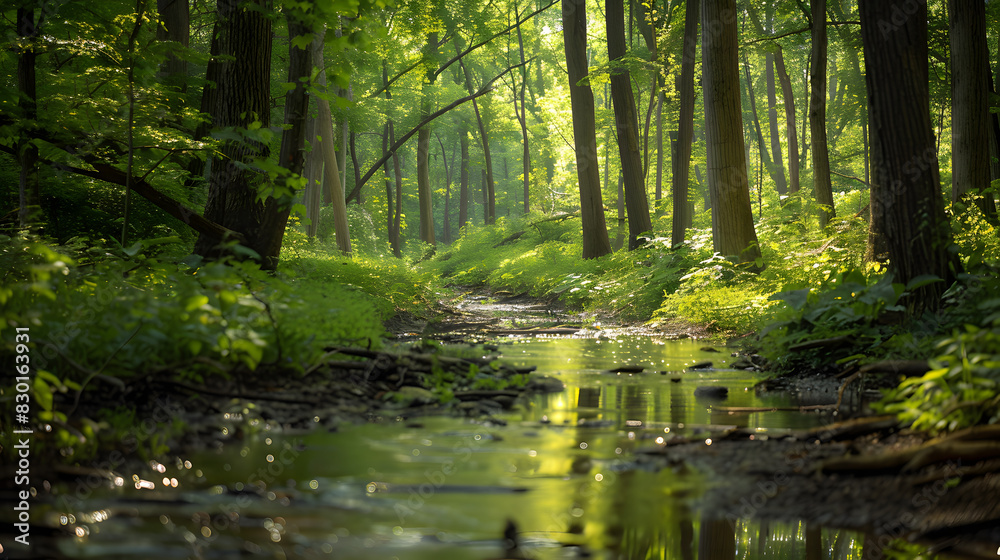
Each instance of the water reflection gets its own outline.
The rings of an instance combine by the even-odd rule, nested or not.
[[[723,368],[730,359],[726,353],[703,351],[696,341],[665,342],[636,337],[616,340],[557,340],[520,342],[505,349],[508,360],[539,364],[540,373],[557,376],[568,386],[565,392],[540,396],[502,417],[506,424],[477,423],[449,418],[423,418],[417,422],[396,421],[293,436],[254,419],[240,418],[244,439],[219,449],[150,465],[147,471],[114,477],[137,484],[107,483],[82,496],[68,483],[49,504],[38,504],[48,525],[64,532],[40,556],[79,558],[146,558],[228,557],[373,559],[377,558],[484,559],[511,553],[503,530],[516,525],[519,549],[536,558],[669,558],[674,559],[859,558],[863,538],[853,532],[757,521],[716,519],[697,505],[706,483],[702,477],[681,467],[651,472],[632,468],[633,451],[679,433],[688,435],[732,425],[769,430],[816,425],[825,420],[820,414],[792,412],[735,412],[693,397],[700,384],[728,388],[727,407],[794,406],[793,397],[759,397],[750,389],[758,375]],[[604,372],[622,364],[643,366],[651,373],[615,375]],[[690,364],[712,359],[718,369],[691,371]]]

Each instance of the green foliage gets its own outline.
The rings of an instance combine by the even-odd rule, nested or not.
[[[778,302],[769,324],[761,333],[762,354],[770,360],[775,371],[783,372],[820,369],[831,365],[844,358],[861,353],[868,353],[879,346],[893,334],[891,327],[880,320],[885,312],[901,312],[905,309],[896,303],[904,292],[904,286],[892,283],[890,275],[866,275],[856,268],[831,273],[824,282],[825,289],[790,287],[771,296],[770,300]],[[822,340],[832,341],[814,348],[793,351],[792,348],[805,342]]]
[[[953,330],[950,336],[941,338],[937,345],[937,356],[930,361],[932,369],[921,377],[904,379],[896,388],[887,391],[875,408],[881,412],[897,414],[904,423],[912,423],[912,428],[937,432],[950,432],[961,428],[1000,421],[1000,296],[1000,280],[993,276],[972,292],[979,296],[973,305],[982,318],[978,325],[968,324]]]
[[[178,263],[143,254],[141,243],[125,251],[127,259],[113,258],[105,247],[88,247],[73,259],[31,239],[8,239],[0,258],[11,265],[3,294],[5,328],[28,325],[36,342],[46,348],[39,368],[79,383],[96,372],[125,376],[172,369],[184,364],[183,375],[199,379],[210,370],[224,372],[237,365],[253,370],[263,364],[292,364],[307,359],[303,334],[288,317],[295,317],[298,301],[289,293],[287,285],[259,271],[258,266],[248,263],[203,263],[197,258]],[[155,240],[144,242],[148,248],[157,245]],[[103,328],[91,328],[97,320]]]
[[[345,339],[365,345],[372,344],[377,345],[384,334],[382,323],[400,312],[422,313],[432,304],[428,299],[432,278],[431,274],[421,271],[406,261],[383,254],[365,254],[359,250],[352,256],[343,256],[332,246],[309,240],[299,233],[291,235],[287,256],[283,259],[281,271],[291,276],[289,282],[306,303],[304,321],[323,326],[317,330],[323,333],[322,340]],[[330,308],[335,305],[339,313],[331,313]],[[363,242],[355,247],[365,247]]]

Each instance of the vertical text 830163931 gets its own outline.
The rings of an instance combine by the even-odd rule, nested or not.
[[[29,546],[30,524],[30,446],[32,430],[31,423],[31,390],[32,386],[29,327],[18,327],[15,336],[16,349],[15,362],[15,399],[13,433],[14,448],[17,459],[14,483],[18,489],[14,503],[16,537],[15,541],[25,546]]]

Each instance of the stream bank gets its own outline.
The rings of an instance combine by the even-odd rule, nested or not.
[[[809,529],[822,526],[824,543],[855,544],[835,558],[861,558],[850,551],[889,537],[922,537],[978,558],[996,544],[996,459],[931,463],[904,474],[901,467],[830,471],[816,468],[853,454],[863,457],[926,444],[924,436],[899,431],[891,420],[831,428],[847,411],[832,411],[840,382],[804,386],[797,390],[760,390],[763,373],[731,367],[743,359],[718,342],[624,329],[589,328],[573,334],[476,334],[487,343],[462,347],[422,341],[390,352],[336,348],[301,379],[265,370],[205,386],[148,380],[116,398],[140,409],[139,418],[180,417],[188,426],[167,443],[166,457],[111,461],[115,446],[97,451],[98,459],[42,475],[37,533],[49,557],[132,558],[142,549],[148,558],[243,550],[266,557],[335,557],[491,558],[505,551],[504,520],[513,520],[513,539],[535,558],[689,556],[697,549],[689,535],[763,543],[780,558],[796,558],[794,542],[809,542]],[[549,322],[504,324],[504,310],[493,315],[497,328],[527,330],[583,327],[536,306]],[[427,382],[450,372],[459,383],[451,387],[454,398],[441,404],[438,384]],[[497,380],[521,378],[537,365],[522,387],[482,387]],[[117,481],[135,479],[135,490]],[[479,317],[491,302],[479,302]],[[700,387],[717,389],[699,397]],[[841,403],[857,410],[859,401]]]

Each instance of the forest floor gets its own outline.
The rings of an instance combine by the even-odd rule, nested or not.
[[[346,423],[396,421],[431,414],[453,414],[503,424],[501,413],[530,392],[563,390],[561,381],[528,373],[534,368],[515,368],[498,362],[488,341],[502,335],[592,336],[599,333],[648,334],[678,338],[708,338],[711,334],[693,325],[646,326],[613,324],[613,319],[566,309],[555,301],[505,293],[467,292],[440,305],[438,319],[399,318],[389,326],[401,341],[423,339],[407,349],[326,348],[326,356],[301,375],[266,367],[204,382],[150,375],[101,390],[99,400],[73,402],[73,395],[61,395],[63,409],[72,405],[78,417],[101,418],[101,410],[128,403],[138,418],[169,419],[179,426],[166,443],[172,449],[218,447],[243,437],[242,431],[261,422],[279,423],[285,431],[335,430]],[[636,469],[695,469],[715,481],[700,502],[702,509],[733,519],[802,520],[820,525],[863,530],[878,538],[917,537],[975,557],[995,557],[1000,537],[1000,431],[970,432],[942,441],[897,429],[895,419],[868,417],[824,428],[769,437],[744,429],[671,441],[644,449],[635,460]],[[779,391],[837,388],[841,381],[802,376],[780,386]],[[454,398],[442,399],[442,391],[449,391]],[[220,430],[220,418],[230,426]]]

